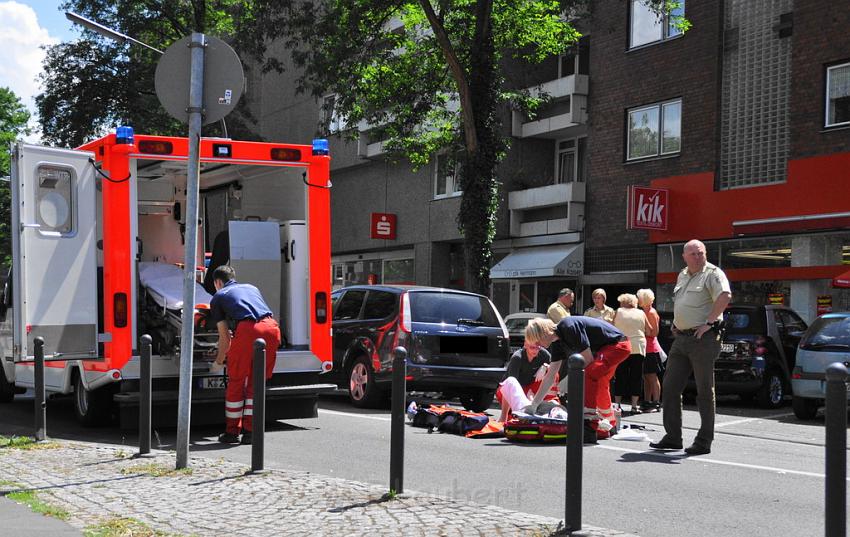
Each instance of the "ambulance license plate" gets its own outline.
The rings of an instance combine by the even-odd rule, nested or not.
[[[216,376],[214,377],[202,377],[198,379],[198,387],[202,389],[224,389],[226,386],[226,377],[222,376]]]

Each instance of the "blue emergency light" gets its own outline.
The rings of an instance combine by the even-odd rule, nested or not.
[[[116,129],[116,144],[134,144],[134,132],[132,126],[118,126]]]
[[[329,148],[327,139],[314,139],[312,142],[312,155],[329,155]]]

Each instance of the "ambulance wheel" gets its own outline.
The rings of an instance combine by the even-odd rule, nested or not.
[[[477,390],[472,390],[460,393],[458,397],[465,409],[474,412],[483,412],[491,407],[496,391],[488,389],[479,389]]]
[[[12,383],[8,382],[5,373],[5,371],[2,365],[0,365],[0,403],[9,403],[13,401],[15,393],[15,387]]]
[[[111,415],[112,393],[109,386],[90,391],[84,387],[80,373],[75,371],[74,378],[74,406],[75,416],[78,422],[85,426],[92,427],[106,424]]]
[[[365,356],[359,356],[348,369],[348,379],[349,399],[354,406],[365,408],[373,408],[380,404],[383,394],[376,384],[371,364]]]

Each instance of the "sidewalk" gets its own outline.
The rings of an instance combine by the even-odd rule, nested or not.
[[[0,494],[33,489],[45,502],[70,512],[69,524],[82,531],[127,518],[168,535],[218,536],[222,535],[267,536],[471,536],[548,536],[556,530],[560,520],[408,491],[393,499],[382,498],[387,490],[379,486],[297,471],[274,470],[258,475],[246,474],[248,467],[223,459],[191,458],[188,470],[176,472],[174,452],[156,452],[152,458],[132,459],[133,451],[104,444],[57,442],[56,447],[36,450],[0,449]],[[15,535],[80,535],[65,524],[31,512],[24,506],[9,506],[9,500],[0,497],[0,520],[12,520]],[[622,532],[586,526],[574,536],[601,537],[636,537]],[[55,522],[53,531],[42,530]]]

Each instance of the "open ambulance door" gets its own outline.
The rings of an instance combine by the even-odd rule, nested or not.
[[[13,150],[11,183],[12,199],[13,299],[13,353],[15,361],[30,359],[34,356],[34,338],[40,336],[45,340],[44,358],[92,358],[98,355],[97,337],[98,301],[96,255],[96,189],[94,165],[89,161],[92,153],[22,144],[17,144]],[[53,384],[50,378],[45,378],[48,385]]]

